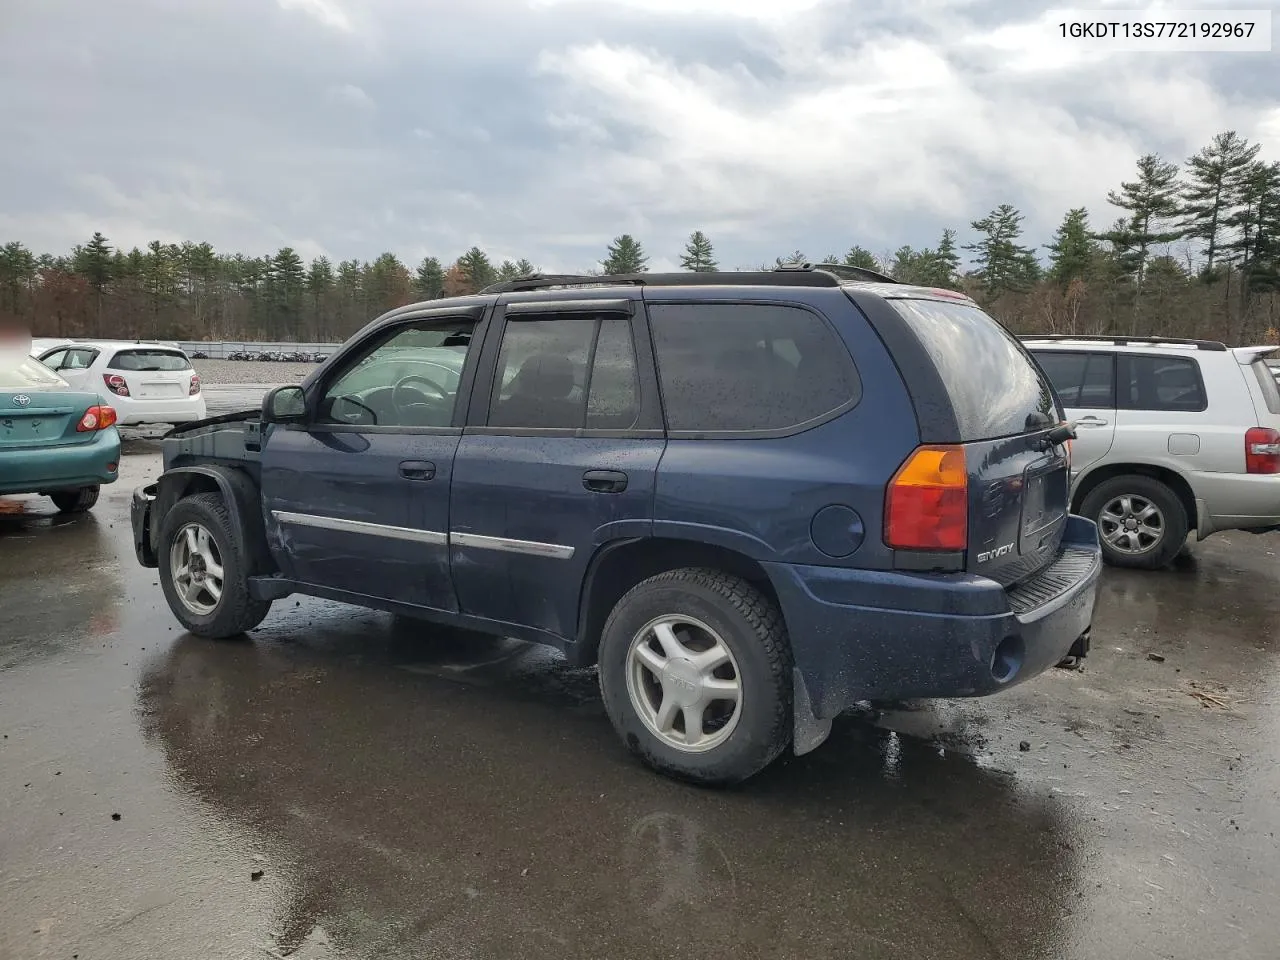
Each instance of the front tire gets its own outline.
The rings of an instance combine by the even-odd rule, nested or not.
[[[86,512],[94,506],[99,498],[100,486],[92,485],[73,490],[55,492],[50,494],[50,498],[59,512],[63,514],[77,514]]]
[[[1137,474],[1115,477],[1101,483],[1087,494],[1081,505],[1081,514],[1097,524],[1105,562],[1115,566],[1153,570],[1167,566],[1184,546],[1189,532],[1189,522],[1185,508],[1172,489],[1158,480]]]
[[[718,570],[685,568],[662,573],[636,585],[617,603],[604,626],[599,653],[599,674],[604,704],[612,723],[628,748],[656,771],[691,782],[720,785],[741,782],[766,768],[791,742],[791,654],[785,624],[776,605],[746,581]]]
[[[246,551],[241,532],[235,528],[221,496],[212,492],[182,498],[167,514],[162,523],[158,555],[161,585],[171,610],[188,631],[198,636],[221,639],[239,636],[260,624],[269,611],[271,603],[253,598],[248,592]]]

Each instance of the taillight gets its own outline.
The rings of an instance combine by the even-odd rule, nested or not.
[[[917,448],[895,474],[887,490],[884,535],[885,544],[896,549],[931,550],[964,550],[967,546],[968,495],[966,458],[963,446],[929,445]]]
[[[106,429],[116,424],[117,420],[116,410],[109,406],[93,406],[88,409],[77,424],[77,432],[91,432]]]
[[[1246,472],[1250,474],[1280,474],[1280,431],[1271,428],[1256,427],[1248,429],[1245,436],[1245,452]]]
[[[201,389],[201,384],[199,376],[196,374],[192,374],[189,389],[189,395],[193,396],[199,394]]]
[[[103,374],[104,382],[108,390],[112,393],[119,396],[126,397],[130,396],[129,388],[125,380],[121,375],[115,374]]]

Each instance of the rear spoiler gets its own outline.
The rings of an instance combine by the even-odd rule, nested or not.
[[[1248,366],[1260,359],[1264,359],[1280,352],[1280,346],[1275,345],[1271,346],[1256,346],[1232,348],[1231,352],[1236,356],[1238,362],[1244,366]]]

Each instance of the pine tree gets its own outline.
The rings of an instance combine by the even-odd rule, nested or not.
[[[516,266],[519,272],[518,275],[523,277],[535,275],[539,272],[532,262],[524,258],[517,260]]]
[[[854,245],[844,256],[843,261],[844,265],[880,272],[882,268],[876,256],[866,249],[858,245]]]
[[[1136,265],[1136,280],[1140,292],[1152,246],[1177,240],[1182,236],[1182,230],[1173,223],[1179,215],[1179,170],[1176,164],[1164,162],[1156,154],[1146,154],[1138,160],[1138,179],[1121,183],[1121,190],[1108,192],[1108,203],[1128,212],[1128,225],[1131,232],[1130,242]]]
[[[306,274],[301,258],[292,247],[284,247],[279,250],[271,260],[268,275],[268,302],[275,332],[283,337],[299,337],[301,332],[301,309],[306,281]]]
[[[644,254],[641,244],[628,234],[623,234],[615,239],[607,248],[607,258],[600,262],[605,275],[629,274],[646,272],[648,259]]]
[[[775,258],[775,268],[785,266],[802,264],[810,261],[801,250],[796,250],[785,257],[779,257]]]
[[[329,325],[325,307],[334,286],[334,276],[331,261],[323,255],[313,260],[308,271],[306,281],[306,289],[311,301],[312,317],[317,337],[322,338],[327,335]]]
[[[971,228],[982,234],[981,239],[972,244],[963,245],[963,249],[974,251],[974,277],[982,283],[985,292],[991,297],[1006,292],[1026,290],[1037,279],[1039,268],[1033,250],[1017,243],[1021,236],[1023,215],[1009,204],[1002,204],[984,218],[971,222]]]
[[[1187,160],[1189,182],[1182,189],[1182,228],[1185,236],[1202,241],[1205,245],[1204,280],[1215,279],[1215,264],[1223,247],[1229,220],[1243,199],[1260,145],[1252,144],[1232,130],[1216,135],[1212,143]]]
[[[509,281],[514,280],[522,276],[518,265],[514,262],[508,259],[503,261],[499,267],[497,273],[497,279],[500,281]]]
[[[1054,282],[1064,287],[1076,279],[1082,279],[1088,274],[1098,255],[1098,249],[1090,231],[1087,209],[1082,207],[1069,210],[1054,234],[1053,241],[1045,246],[1050,252],[1050,265],[1048,276]]]
[[[477,292],[496,281],[497,273],[487,255],[478,246],[474,246],[460,257],[457,262],[460,272],[473,293]]]
[[[95,232],[88,244],[82,247],[77,247],[73,255],[74,271],[85,278],[94,294],[94,329],[98,336],[102,334],[101,322],[104,296],[107,286],[110,281],[113,262],[113,253],[108,240],[99,232]]]
[[[956,246],[956,235],[954,230],[948,228],[944,230],[934,257],[934,272],[928,285],[956,290],[959,286],[960,258]]]
[[[417,296],[424,300],[439,299],[443,295],[444,277],[444,270],[439,260],[431,256],[427,256],[422,260],[417,269],[414,281],[414,289]]]
[[[682,269],[694,272],[712,272],[718,269],[718,264],[714,256],[713,246],[707,236],[700,230],[696,230],[690,236],[680,260]]]

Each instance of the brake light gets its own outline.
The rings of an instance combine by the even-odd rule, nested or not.
[[[94,406],[87,409],[77,425],[77,432],[91,432],[106,429],[116,424],[117,420],[116,410],[109,406]]]
[[[117,374],[104,374],[103,377],[105,385],[110,392],[118,396],[126,397],[130,396],[129,388],[124,378]]]
[[[199,376],[196,374],[192,374],[189,389],[189,395],[193,396],[199,394],[201,389],[201,384]]]
[[[1245,437],[1245,452],[1246,472],[1250,474],[1280,474],[1280,431],[1271,428],[1255,427],[1247,431]]]
[[[916,449],[895,474],[887,489],[884,534],[885,544],[896,549],[929,550],[965,550],[968,539],[968,477],[964,447],[949,445],[926,445]]]

